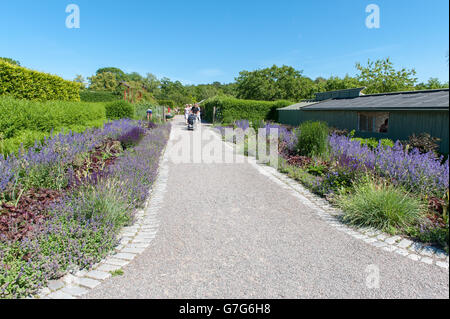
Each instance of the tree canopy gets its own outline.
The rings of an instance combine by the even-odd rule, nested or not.
[[[173,81],[165,77],[158,79],[155,75],[148,73],[144,76],[136,72],[126,73],[119,68],[111,67],[98,69],[96,74],[88,78],[89,82],[88,89],[112,92],[116,94],[123,94],[123,88],[120,83],[125,82],[132,87],[134,92],[138,92],[143,99],[150,100],[171,100],[178,106],[201,101],[215,96],[222,95],[244,99],[273,101],[282,99],[296,102],[301,100],[314,98],[314,93],[360,87],[367,87],[363,92],[367,94],[410,90],[448,88],[448,83],[442,83],[436,78],[432,78],[426,83],[417,83],[416,70],[402,68],[396,69],[390,58],[373,61],[369,60],[365,66],[360,63],[355,64],[357,73],[353,76],[348,74],[343,77],[333,76],[328,78],[320,77],[313,79],[303,75],[303,71],[284,65],[280,67],[275,64],[271,67],[252,71],[243,70],[234,82],[225,84],[214,82],[210,84],[184,85],[179,81]],[[84,82],[82,77],[77,77],[76,82]]]

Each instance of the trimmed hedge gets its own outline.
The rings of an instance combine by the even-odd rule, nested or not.
[[[124,101],[115,101],[117,102],[113,102],[106,104],[105,108],[106,110],[106,115],[107,119],[111,120],[124,119],[122,118],[133,119],[135,116],[135,109],[134,105],[128,102]]]
[[[81,132],[90,127],[101,127],[106,120],[105,111],[105,105],[102,103],[92,103],[61,101],[49,101],[45,102],[21,100],[6,96],[0,98],[0,153],[7,154],[17,151],[22,142],[25,148],[34,145],[34,140],[42,140],[45,136],[49,136],[52,130],[56,133],[64,129]]]
[[[21,99],[45,101],[50,100],[73,101],[80,101],[80,84],[75,82],[65,80],[58,76],[31,70],[15,65],[8,63],[4,61],[0,61],[0,95],[9,95]]]
[[[275,102],[251,100],[245,100],[229,97],[218,97],[210,98],[200,105],[202,110],[203,118],[207,121],[212,122],[213,112],[214,107],[216,107],[216,122],[220,122],[225,124],[229,124],[233,123],[237,120],[246,119],[255,123],[262,120],[276,120],[277,116],[276,109],[287,106],[292,104],[292,102],[284,100],[275,101]]]
[[[83,90],[81,91],[80,92],[80,97],[82,102],[111,102],[115,101],[120,100],[123,98],[111,92],[103,91],[99,91]]]

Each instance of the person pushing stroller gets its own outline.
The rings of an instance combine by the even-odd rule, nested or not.
[[[192,108],[189,116],[188,117],[188,130],[194,130],[199,120],[199,114],[200,110],[197,105],[196,103]]]

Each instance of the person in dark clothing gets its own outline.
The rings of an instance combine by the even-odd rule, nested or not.
[[[381,125],[379,131],[381,133],[387,133],[388,131],[388,119],[386,119],[384,123],[384,124]]]

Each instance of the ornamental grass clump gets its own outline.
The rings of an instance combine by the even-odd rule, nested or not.
[[[392,185],[386,184],[381,184],[374,181],[365,181],[355,186],[353,193],[343,193],[337,197],[336,202],[344,212],[344,221],[354,225],[366,227],[373,227],[391,233],[396,233],[400,230],[405,231],[410,227],[418,225],[424,217],[423,213],[425,208],[420,199],[407,193],[403,190]]]
[[[329,130],[328,125],[324,122],[317,122],[307,121],[309,122],[302,123],[296,131],[298,140],[296,148],[299,155],[308,156],[312,157],[315,156],[321,156],[325,155],[328,151],[328,142]]]

